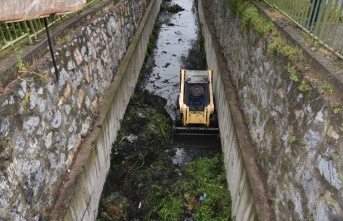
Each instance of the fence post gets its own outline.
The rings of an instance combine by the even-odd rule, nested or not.
[[[0,27],[0,31],[2,39],[3,39],[4,45],[8,44],[7,43],[5,36],[3,32],[2,27]]]
[[[32,44],[32,40],[29,29],[25,20],[23,23],[24,24],[24,28],[27,34],[28,34],[28,38],[29,44]]]

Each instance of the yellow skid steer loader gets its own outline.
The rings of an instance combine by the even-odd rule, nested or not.
[[[192,70],[180,69],[180,91],[178,99],[178,105],[179,113],[177,117],[180,119],[179,126],[176,122],[176,133],[180,134],[181,133],[191,135],[205,135],[218,134],[219,132],[217,125],[217,121],[216,117],[213,117],[215,110],[213,94],[212,81],[213,71],[209,69],[210,70]]]

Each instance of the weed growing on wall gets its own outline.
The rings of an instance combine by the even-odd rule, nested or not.
[[[289,141],[290,141],[291,144],[295,142],[296,141],[296,137],[295,136],[291,136]]]
[[[238,3],[238,11],[239,11],[242,18],[243,22],[246,27],[250,27],[254,29],[257,33],[265,38],[268,38],[271,33],[276,33],[276,29],[274,25],[269,20],[267,17],[261,15],[256,7],[255,7],[248,1],[236,0],[241,2]]]
[[[154,45],[155,45],[155,42],[158,37],[158,31],[160,27],[160,25],[158,21],[159,20],[156,20],[154,26],[154,27],[151,34],[149,38],[149,41],[147,47],[146,56],[145,56],[146,58],[152,53]]]
[[[227,10],[228,0],[222,0],[221,3],[221,9],[220,14],[221,18],[225,18],[227,15]]]
[[[205,40],[203,35],[202,34],[202,29],[201,29],[202,27],[200,26],[200,29],[199,36],[200,34],[199,39],[199,44],[201,48],[201,55],[203,59],[206,59],[206,53]]]
[[[238,4],[239,0],[231,0],[230,3],[230,11],[232,15],[232,17],[236,17],[238,12]]]
[[[272,21],[267,17],[260,13],[258,9],[249,1],[243,0],[236,0],[237,2],[233,4],[230,4],[231,10],[235,11],[237,6],[237,10],[242,19],[244,26],[250,28],[254,29],[260,36],[262,36],[269,41],[268,49],[271,54],[281,55],[285,58],[284,61],[287,65],[286,70],[290,75],[289,77],[292,82],[299,83],[301,84],[297,87],[301,92],[308,92],[312,90],[312,88],[307,82],[305,78],[301,77],[300,73],[303,71],[308,71],[309,67],[305,64],[301,62],[302,58],[302,49],[290,43],[284,38],[282,37]],[[331,94],[333,93],[332,85],[318,81],[319,80],[312,79],[311,82],[318,88],[320,93]]]
[[[296,82],[300,81],[299,80],[297,74],[297,73],[294,67],[289,64],[288,63],[287,69],[288,73],[292,74],[291,75],[290,77],[291,81]]]
[[[340,112],[340,108],[337,107],[333,109],[333,111],[336,115],[337,114]]]
[[[305,80],[302,80],[300,85],[298,87],[299,90],[303,92],[311,91],[312,89],[313,88],[309,85],[307,83]]]
[[[320,89],[319,89],[321,93],[323,93],[332,94],[333,92],[332,85],[328,83],[323,83],[320,87]]]
[[[30,92],[27,91],[25,94],[25,95],[21,103],[21,105],[24,111],[28,111],[29,110],[30,96]]]
[[[22,52],[17,50],[15,50],[16,60],[17,60],[16,63],[16,67],[17,67],[19,71],[23,71],[25,68],[25,66],[22,60]]]

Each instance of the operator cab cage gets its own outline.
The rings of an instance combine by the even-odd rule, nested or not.
[[[209,103],[209,85],[210,81],[207,70],[186,70],[185,73],[184,97],[184,103],[188,106],[191,111],[196,110],[204,110],[204,109]],[[193,105],[190,105],[190,99],[191,95],[190,94],[190,87],[196,84],[198,84],[204,88],[205,92],[205,93],[202,97],[202,98],[204,102],[202,103],[197,103]]]

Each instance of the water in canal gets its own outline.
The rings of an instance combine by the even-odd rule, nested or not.
[[[180,74],[180,69],[183,68],[191,70],[207,70],[206,59],[201,47],[201,34],[196,5],[196,1],[192,0],[172,0],[169,4],[170,6],[179,5],[183,10],[176,13],[161,13],[158,19],[161,26],[159,30],[158,38],[152,55],[148,60],[148,64],[152,67],[143,73],[147,77],[144,81],[142,87],[153,93],[166,99],[167,101],[165,108],[173,120],[175,120],[175,115],[179,113],[177,107],[177,97],[179,92]],[[185,163],[194,158],[194,157],[205,156],[213,152],[220,152],[220,140],[216,137],[204,136],[192,137],[178,136],[174,141],[174,147],[177,151],[173,161],[179,163]]]
[[[227,189],[223,163],[221,157],[221,149],[219,139],[212,139],[208,143],[206,137],[184,137],[183,142],[172,142],[174,133],[169,133],[168,127],[171,128],[177,112],[177,98],[179,91],[179,80],[180,67],[192,70],[207,70],[206,61],[201,53],[200,40],[201,36],[195,0],[169,0],[162,3],[163,10],[159,13],[158,22],[160,26],[155,44],[151,54],[146,60],[135,92],[131,99],[124,118],[121,124],[121,130],[118,134],[118,140],[113,144],[110,171],[102,195],[97,220],[217,220],[220,216],[220,220],[231,220],[230,215],[231,200]],[[175,5],[180,6],[181,10],[177,12],[170,12],[166,8]],[[203,182],[204,188],[195,185]],[[215,205],[215,210],[206,204]],[[198,162],[194,159],[206,159]]]

